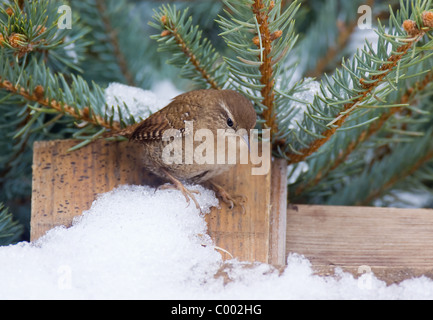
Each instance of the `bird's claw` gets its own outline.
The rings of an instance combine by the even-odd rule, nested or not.
[[[199,194],[201,193],[197,190],[190,190],[185,187],[182,183],[174,182],[174,185],[170,184],[165,184],[158,187],[158,190],[168,190],[172,189],[180,191],[184,196],[187,202],[188,206],[190,205],[190,200],[192,199],[195,204],[197,209],[201,210],[200,206],[197,200],[194,195],[195,194]]]
[[[217,194],[221,199],[223,202],[227,204],[229,209],[231,210],[235,208],[236,207],[240,207],[243,215],[246,211],[244,205],[244,204],[247,200],[247,197],[244,195],[236,195],[232,196],[220,186],[212,182],[213,183],[211,183],[215,190]]]

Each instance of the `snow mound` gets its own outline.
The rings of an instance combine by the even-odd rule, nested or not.
[[[161,109],[170,103],[171,99],[182,93],[174,87],[171,82],[165,81],[157,84],[153,90],[146,90],[136,87],[126,85],[119,83],[111,83],[105,90],[105,102],[109,108],[114,107],[114,120],[119,122],[119,115],[117,107],[118,105],[123,117],[128,118],[128,115],[133,115],[136,120],[146,118],[151,114]]]

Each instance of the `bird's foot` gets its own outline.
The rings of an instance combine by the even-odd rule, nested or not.
[[[194,195],[195,194],[199,194],[201,193],[197,190],[190,190],[185,187],[182,182],[177,179],[171,175],[167,173],[168,178],[170,179],[173,184],[174,185],[168,184],[162,185],[157,189],[162,190],[173,189],[178,190],[184,195],[189,206],[191,199],[195,204],[197,209],[201,210],[200,206],[197,200]]]
[[[222,201],[228,205],[229,209],[233,209],[238,206],[241,210],[244,215],[246,211],[244,205],[248,198],[244,195],[237,195],[231,196],[224,188],[217,184],[213,182],[210,182],[210,183],[214,190],[221,199]]]

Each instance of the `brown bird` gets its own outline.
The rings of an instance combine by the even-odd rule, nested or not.
[[[244,133],[249,133],[256,123],[256,114],[251,102],[241,94],[231,90],[214,90],[210,89],[191,91],[177,96],[165,107],[131,128],[130,141],[140,142],[143,146],[143,160],[150,171],[159,176],[173,183],[174,187],[182,192],[189,204],[191,198],[199,209],[198,203],[194,196],[195,190],[188,190],[181,182],[198,183],[209,182],[221,197],[223,201],[234,207],[235,200],[218,185],[209,180],[227,170],[233,165],[224,163],[219,164],[217,160],[217,152],[227,152],[230,144],[225,145],[224,150],[218,149],[218,129],[225,130],[225,136],[241,136],[248,144],[248,136]],[[201,129],[207,129],[213,136],[203,141],[193,141],[194,133]],[[205,158],[211,161],[197,161],[194,152],[200,144]],[[176,160],[167,161],[167,154],[177,154],[174,150],[178,151]],[[162,186],[166,188],[170,186]]]

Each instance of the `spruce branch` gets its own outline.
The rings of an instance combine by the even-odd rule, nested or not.
[[[173,31],[165,30],[166,32],[161,33],[161,37],[172,35],[181,49],[185,56],[200,74],[210,86],[211,88],[216,89],[222,89],[217,83],[211,76],[210,74],[200,62],[197,57],[192,51],[192,50],[188,45],[185,40],[172,24],[171,28]]]
[[[20,68],[11,68],[8,58],[0,60],[0,89],[4,90],[13,96],[21,98],[27,104],[30,111],[31,118],[25,126],[14,136],[18,137],[33,130],[42,130],[61,118],[65,114],[64,125],[68,123],[76,128],[72,136],[83,141],[78,148],[102,136],[105,132],[109,131],[113,134],[118,133],[134,120],[129,114],[118,114],[119,120],[113,120],[116,113],[114,106],[106,106],[102,89],[94,83],[92,91],[82,77],[71,76],[71,84],[67,83],[62,74],[57,75],[52,73],[50,69],[33,60],[28,63],[27,67],[31,74],[27,70]],[[44,120],[37,128],[32,127],[42,114],[57,114],[51,119]],[[101,113],[105,107],[105,112]]]
[[[344,22],[346,21],[337,20],[336,24],[338,32],[338,35],[335,42],[335,46],[333,43],[329,46],[327,51],[317,62],[314,68],[312,68],[305,73],[307,77],[321,77],[324,72],[331,71],[331,64],[335,68],[334,63],[336,59],[346,47],[358,24],[358,17],[354,16],[350,21]],[[370,7],[370,8],[374,6],[376,0],[367,0],[364,4]],[[327,19],[324,16],[323,19]]]
[[[19,240],[20,237],[23,232],[23,226],[18,223],[18,222],[14,220],[12,215],[4,205],[3,203],[0,203],[0,246],[4,245],[8,245],[15,242]]]
[[[323,203],[337,205],[370,205],[372,201],[380,198],[392,190],[408,190],[415,191],[422,188],[422,183],[424,179],[431,180],[431,173],[427,170],[432,163],[433,154],[431,145],[432,133],[433,133],[431,123],[424,125],[424,135],[412,140],[412,143],[400,143],[395,145],[381,160],[376,162],[370,167],[361,164],[361,168],[356,172],[349,176],[343,175],[327,184],[328,188],[328,193],[319,201]]]
[[[122,51],[118,40],[119,32],[113,28],[110,18],[108,17],[107,10],[106,1],[102,0],[95,0],[96,6],[99,12],[104,26],[109,39],[112,45],[113,49],[113,53],[117,60],[120,70],[126,81],[128,85],[136,86],[134,77],[133,76],[129,69],[125,56]]]
[[[148,23],[153,27],[159,30],[160,34],[151,37],[159,42],[159,51],[169,51],[173,53],[173,57],[168,63],[179,67],[183,77],[190,79],[198,83],[200,87],[217,89],[221,89],[224,85],[226,81],[226,66],[218,53],[207,38],[202,37],[202,31],[200,31],[198,26],[193,26],[191,17],[188,18],[188,8],[181,12],[177,11],[175,6],[162,6],[159,11],[155,12],[154,19],[157,23]],[[183,53],[179,56],[179,49]]]
[[[428,168],[432,165],[431,156],[432,147],[431,142],[433,130],[431,119],[432,107],[431,81],[427,87],[415,97],[409,93],[415,105],[406,108],[401,115],[390,118],[388,127],[375,137],[376,143],[367,145],[364,142],[364,148],[360,148],[351,158],[349,163],[340,173],[340,180],[337,171],[332,174],[334,182],[331,177],[321,185],[327,185],[332,191],[325,203],[347,205],[366,204],[386,194],[392,190],[407,190],[416,191],[424,188],[423,181],[431,181],[431,174]],[[400,125],[401,130],[393,130],[394,125]],[[347,175],[351,167],[357,171]],[[383,146],[373,149],[378,144]]]
[[[373,136],[382,130],[387,121],[393,116],[406,110],[403,105],[413,105],[417,100],[418,95],[422,93],[429,84],[433,83],[433,72],[431,69],[424,77],[422,80],[416,82],[409,88],[407,88],[405,92],[394,105],[402,105],[395,107],[391,107],[386,111],[374,122],[367,127],[358,135],[356,139],[347,144],[345,148],[339,152],[336,158],[328,165],[327,165],[315,175],[312,179],[305,182],[298,186],[294,192],[292,198],[295,198],[303,194],[303,193],[316,186],[323,180],[327,178],[331,172],[337,169],[346,162],[350,155]]]
[[[314,153],[330,139],[344,123],[349,116],[351,111],[361,103],[370,98],[372,91],[380,85],[385,77],[389,74],[401,59],[403,55],[407,54],[408,51],[416,41],[414,40],[396,49],[398,53],[390,56],[388,60],[392,62],[392,64],[385,64],[380,68],[382,72],[378,75],[374,75],[368,85],[365,80],[361,78],[359,82],[365,90],[359,93],[357,97],[350,102],[344,105],[341,112],[332,122],[332,126],[320,134],[322,137],[312,142],[309,146],[298,151],[298,154],[289,155],[291,163],[297,163],[303,161]]]
[[[99,12],[107,34],[113,47],[113,53],[116,58],[119,65],[121,71],[128,85],[133,86],[135,85],[134,77],[132,75],[128,67],[125,56],[120,48],[119,42],[117,37],[119,36],[118,32],[113,27],[110,20],[107,15],[107,7],[104,0],[95,0],[96,4],[96,8],[97,8]]]
[[[416,59],[420,56],[422,49],[415,50],[415,44],[419,42],[427,32],[433,31],[431,27],[425,27],[420,29],[416,26],[416,30],[406,30],[408,35],[394,40],[390,39],[392,36],[387,35],[382,27],[378,32],[381,39],[380,45],[386,47],[386,43],[390,43],[398,47],[390,53],[377,68],[371,68],[366,64],[367,60],[371,66],[376,66],[382,57],[380,50],[375,54],[372,49],[368,46],[363,50],[362,55],[357,54],[355,57],[357,64],[353,62],[351,64],[343,63],[343,72],[338,71],[333,78],[333,82],[327,79],[327,86],[322,89],[323,96],[314,100],[315,110],[323,110],[322,102],[331,106],[335,106],[346,100],[341,109],[334,117],[332,121],[327,120],[329,116],[325,117],[323,113],[323,122],[327,121],[327,129],[321,132],[320,136],[307,132],[309,136],[315,138],[305,146],[305,142],[298,141],[303,147],[293,152],[289,152],[285,155],[290,159],[290,163],[297,163],[305,160],[319,150],[345,123],[354,110],[371,100],[377,100],[377,92],[382,85],[390,85],[390,78],[391,74],[395,79],[403,78],[404,74],[400,71],[415,63],[420,63],[423,59]],[[349,93],[344,99],[341,95],[341,91]],[[348,77],[354,83],[351,85],[347,82]],[[325,93],[329,89],[331,97]]]
[[[15,147],[13,152],[10,156],[9,160],[5,163],[3,168],[0,172],[0,187],[4,187],[3,186],[2,180],[7,177],[10,172],[12,171],[14,162],[25,152],[30,135],[25,135],[25,136],[22,141],[17,141],[14,146]],[[18,124],[17,128],[20,130],[24,128],[29,122],[31,118],[29,111],[26,110],[24,117],[24,119]]]
[[[259,116],[259,123],[264,127],[270,129],[273,143],[275,149],[284,142],[281,137],[295,113],[294,108],[289,105],[291,101],[295,101],[294,94],[303,90],[301,81],[294,84],[290,82],[295,70],[292,65],[287,65],[286,59],[296,43],[298,37],[294,31],[294,18],[301,5],[295,0],[283,11],[281,1],[256,0],[256,1],[228,0],[224,2],[226,7],[226,17],[220,16],[218,22],[222,30],[221,35],[224,39],[228,47],[232,49],[234,56],[224,57],[228,65],[233,87],[241,91],[255,103],[257,112]]]
[[[116,132],[121,130],[120,122],[114,121],[109,122],[101,116],[90,111],[89,107],[85,107],[82,109],[62,103],[53,99],[49,99],[44,97],[45,88],[41,85],[37,85],[33,93],[30,93],[29,91],[22,87],[14,85],[11,82],[0,77],[0,88],[6,90],[11,93],[18,95],[30,102],[36,102],[40,105],[46,107],[63,114],[68,115],[74,118],[96,126],[100,126]]]
[[[273,33],[269,30],[268,15],[269,11],[273,9],[274,3],[273,1],[269,3],[267,8],[262,0],[255,0],[252,6],[252,9],[259,27],[260,38],[255,42],[261,50],[260,57],[261,64],[259,69],[261,74],[260,82],[264,85],[261,90],[261,94],[263,98],[262,104],[266,107],[262,114],[266,127],[271,129],[271,136],[278,132],[278,129],[276,121],[276,116],[274,110],[274,102],[275,98],[274,85],[275,85],[274,76],[273,63],[271,54],[272,50],[272,42],[282,35],[282,31],[278,30]]]
[[[82,66],[85,71],[81,75],[89,82],[94,81],[103,87],[111,82],[119,82],[146,89],[151,87],[154,81],[159,80],[159,74],[155,70],[159,62],[159,58],[152,49],[148,35],[143,32],[146,28],[142,16],[134,4],[127,0],[89,0],[87,1],[70,1],[71,10],[80,18],[79,22],[84,26],[90,28],[92,32],[87,33],[83,39],[89,43],[84,52],[79,56],[83,58]]]
[[[426,164],[430,162],[433,158],[433,150],[431,150],[425,154],[412,165],[408,167],[405,171],[396,173],[391,179],[378,188],[370,190],[372,191],[363,199],[359,199],[354,205],[363,206],[370,205],[372,201],[378,198],[394,187],[395,185],[414,174],[421,168]]]
[[[70,71],[83,72],[79,65],[82,60],[82,54],[89,43],[82,38],[89,32],[89,29],[81,25],[77,20],[73,20],[75,28],[70,30],[58,28],[59,13],[57,11],[60,3],[48,0],[30,1],[26,0],[19,3],[10,1],[10,5],[4,7],[0,4],[0,49],[9,56],[13,56],[18,61],[22,61],[25,55],[39,59],[55,71]]]
[[[325,201],[326,204],[343,205],[371,205],[375,199],[379,199],[393,190],[407,190],[416,191],[422,188],[422,182],[427,176],[427,180],[432,179],[427,169],[432,163],[433,153],[430,144],[432,137],[432,132],[430,127],[424,137],[419,138],[415,141],[416,145],[406,144],[400,144],[380,161],[376,162],[372,168],[367,168],[358,173],[343,183],[337,184],[329,194],[330,198]]]
[[[322,78],[324,73],[333,73],[338,66],[340,61],[344,57],[352,56],[352,46],[353,40],[357,39],[359,34],[357,26],[360,21],[359,8],[365,5],[369,6],[372,10],[372,22],[377,21],[379,19],[383,21],[389,18],[391,8],[396,11],[399,5],[399,0],[386,1],[358,0],[347,1],[343,0],[331,0],[322,2],[318,1],[310,4],[309,12],[304,13],[307,17],[308,23],[298,18],[297,24],[301,37],[300,43],[295,50],[296,54],[299,58],[299,72],[308,77]],[[303,53],[308,52],[308,59]]]

